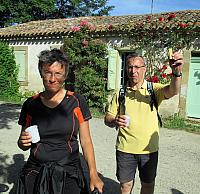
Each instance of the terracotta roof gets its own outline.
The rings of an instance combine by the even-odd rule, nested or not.
[[[96,27],[95,33],[100,34],[109,32],[109,26],[112,26],[112,31],[122,31],[128,26],[133,29],[139,26],[143,23],[147,21],[147,17],[151,14],[146,14],[142,15],[135,15],[113,16],[109,16],[87,17],[72,18],[60,19],[53,19],[37,21],[32,21],[14,26],[4,28],[0,28],[0,39],[10,39],[24,37],[29,38],[45,36],[46,37],[56,36],[60,36],[69,34],[72,27],[74,26],[78,26],[82,20],[86,20],[92,24]],[[155,14],[151,15],[153,20],[158,20],[159,17],[163,17],[167,18],[169,15],[174,13],[179,21],[196,22],[200,27],[200,10],[184,10],[186,11],[168,12]]]

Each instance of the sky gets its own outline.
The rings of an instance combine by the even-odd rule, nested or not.
[[[108,5],[112,5],[116,7],[110,13],[110,15],[114,16],[117,15],[126,15],[145,14],[150,14],[151,12],[151,6],[152,0],[108,0]],[[153,6],[152,13],[157,13],[174,11],[185,10],[200,10],[200,0],[153,0]]]

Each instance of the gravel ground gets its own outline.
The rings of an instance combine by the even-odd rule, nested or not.
[[[200,194],[200,135],[196,135],[191,133],[177,130],[173,130],[162,128],[161,130],[158,172],[156,180],[155,194]],[[7,192],[0,192],[10,194],[17,176],[20,170],[28,156],[29,152],[23,152],[18,148],[16,142],[21,128],[17,124],[17,120],[19,113],[19,107],[15,105],[0,103],[0,189],[2,184],[8,185],[9,189]],[[116,166],[115,161],[115,143],[117,132],[113,129],[109,128],[105,126],[102,119],[92,119],[90,123],[91,133],[92,134],[95,151],[97,167],[105,183],[105,194],[119,194],[119,185],[115,175],[115,170]],[[134,191],[135,194],[139,194],[140,186],[139,180],[137,175]]]

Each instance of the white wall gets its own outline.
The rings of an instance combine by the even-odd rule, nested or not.
[[[9,42],[9,45],[14,47],[19,46],[27,46],[28,48],[28,61],[27,68],[28,80],[28,84],[27,86],[23,86],[23,89],[25,89],[29,91],[42,91],[43,89],[43,85],[39,74],[38,67],[38,57],[39,53],[43,50],[48,50],[52,48],[53,47],[55,48],[56,46],[60,47],[63,43],[62,39],[61,38],[55,39],[49,39],[45,38],[47,39],[26,40],[13,40]]]

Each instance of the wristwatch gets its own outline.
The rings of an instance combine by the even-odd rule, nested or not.
[[[181,77],[182,76],[182,72],[173,72],[172,70],[172,75],[175,77]]]

